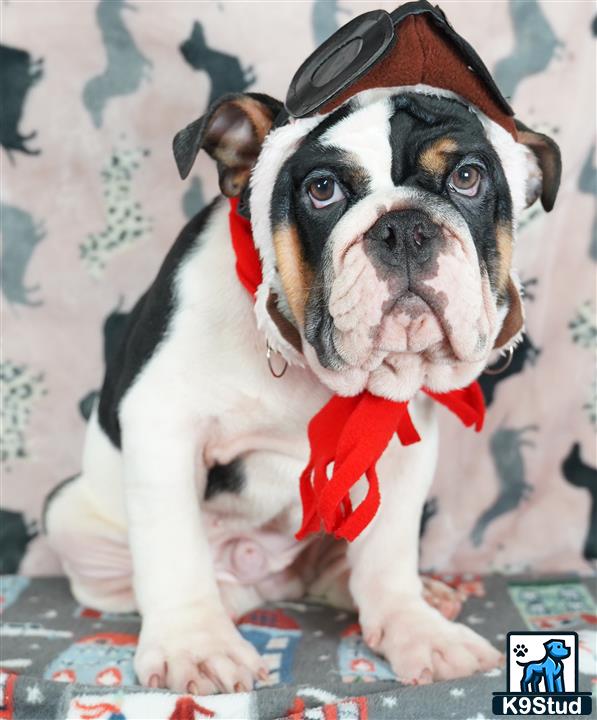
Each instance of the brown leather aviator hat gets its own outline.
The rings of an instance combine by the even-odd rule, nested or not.
[[[479,109],[517,139],[517,133],[512,110],[500,92],[486,67],[471,45],[455,32],[441,9],[424,0],[404,4],[389,14],[383,10],[374,10],[360,15],[341,28],[318,48],[299,68],[290,85],[285,104],[287,115],[275,124],[281,124],[290,117],[301,118],[317,113],[328,113],[360,91],[377,88],[424,85],[453,92]]]

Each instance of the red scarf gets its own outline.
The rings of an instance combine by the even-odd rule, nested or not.
[[[379,484],[375,466],[395,432],[403,446],[421,441],[410,417],[407,401],[399,402],[375,396],[365,391],[356,396],[349,397],[333,396],[309,423],[308,432],[311,454],[309,462],[300,479],[300,490],[303,509],[303,523],[296,536],[299,540],[323,528],[336,537],[352,541],[366,528],[377,512],[380,502]],[[229,219],[233,247],[236,255],[236,269],[239,280],[251,294],[255,294],[262,280],[262,271],[259,255],[253,241],[250,221],[237,213],[238,199],[232,198]],[[465,388],[439,394],[423,388],[423,392],[450,410],[468,427],[474,426],[477,433],[482,429],[485,412],[484,397],[477,381]],[[350,500],[350,490],[365,474],[370,488],[365,498],[354,510]],[[330,462],[334,464],[331,478],[327,475]]]

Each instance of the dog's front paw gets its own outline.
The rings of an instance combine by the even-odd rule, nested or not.
[[[426,684],[438,680],[447,680],[468,676],[480,671],[486,671],[503,663],[503,656],[486,640],[466,626],[451,622],[419,598],[410,598],[403,600],[397,599],[393,609],[382,616],[362,618],[364,639],[373,650],[385,656],[400,681],[410,684]]]
[[[191,609],[186,608],[181,612],[172,613],[172,617],[145,615],[134,665],[137,676],[141,684],[151,687],[168,688],[175,691],[201,695],[219,692],[245,692],[251,690],[255,679],[267,679],[268,670],[263,660],[252,645],[244,640],[223,609],[201,606]]]

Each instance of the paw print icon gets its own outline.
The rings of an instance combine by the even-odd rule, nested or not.
[[[528,652],[528,648],[523,644],[517,644],[513,649],[514,654],[518,657],[523,659]]]

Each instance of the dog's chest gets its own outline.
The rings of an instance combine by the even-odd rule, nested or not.
[[[299,476],[308,459],[307,425],[310,419],[326,401],[316,386],[302,382],[300,371],[289,370],[286,376],[272,384],[267,382],[260,395],[239,388],[235,400],[211,421],[199,466],[207,469],[203,508],[223,519],[232,517],[236,518],[236,532],[244,524],[243,532],[274,523],[268,534],[279,532],[285,535],[299,524]]]
[[[297,394],[290,371],[286,385],[288,392],[282,392],[282,387],[272,388],[269,383],[260,388],[260,393],[253,393],[239,388],[238,395],[210,424],[204,451],[204,458],[208,468],[215,464],[224,465],[243,455],[256,452],[273,452],[301,460],[306,459],[307,445],[307,426],[309,421],[325,402],[325,396],[314,385],[301,383],[303,392]],[[284,379],[275,382],[283,383]]]

